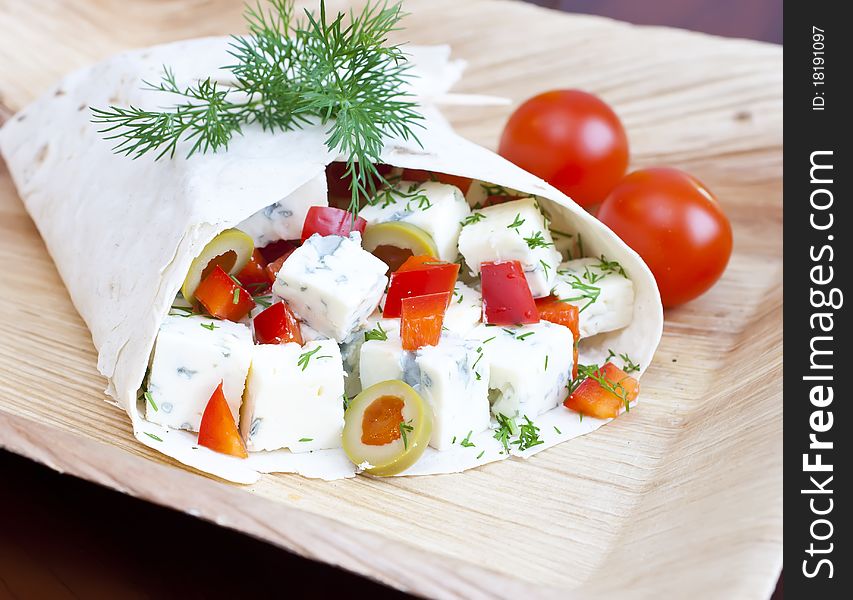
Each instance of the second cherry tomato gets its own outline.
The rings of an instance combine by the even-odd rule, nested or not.
[[[587,206],[601,202],[625,174],[629,159],[628,140],[621,121],[610,107],[596,96],[577,90],[557,90],[544,93],[527,100],[512,114],[502,134],[499,146],[499,154],[524,169],[540,177],[569,196],[580,205]]]
[[[655,276],[664,306],[670,307],[689,301],[703,293],[721,277],[730,257],[733,243],[731,225],[714,197],[703,184],[685,172],[671,168],[648,168],[631,173],[614,189],[599,209],[596,216],[641,256]]]

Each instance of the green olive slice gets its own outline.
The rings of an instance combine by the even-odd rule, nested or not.
[[[432,237],[424,230],[411,224],[398,221],[393,221],[384,223],[368,224],[363,236],[363,248],[383,260],[393,272],[410,256],[426,255],[438,257],[438,250]]]
[[[237,229],[226,229],[217,235],[212,241],[207,244],[199,255],[193,260],[183,283],[181,290],[182,294],[187,301],[195,304],[195,292],[200,282],[218,265],[231,275],[237,274],[248,262],[252,255],[254,248],[253,239],[245,233]]]
[[[403,472],[415,463],[422,455],[430,441],[433,421],[431,408],[412,387],[400,380],[387,380],[366,388],[352,400],[346,412],[342,438],[343,448],[350,460],[355,464],[363,467],[365,472],[377,476],[389,476]]]

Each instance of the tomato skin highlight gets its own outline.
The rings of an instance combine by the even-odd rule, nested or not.
[[[368,222],[360,217],[353,217],[352,213],[342,209],[328,206],[311,206],[308,211],[303,226],[301,237],[303,242],[316,233],[322,236],[335,235],[347,237],[352,231],[358,231],[363,235]]]
[[[544,298],[540,298],[535,300],[540,319],[565,326],[571,330],[573,335],[573,358],[572,377],[576,379],[578,368],[578,343],[580,338],[579,325],[579,308],[567,302],[561,302],[556,296],[549,296]]]
[[[256,340],[261,344],[281,344],[293,342],[303,345],[304,343],[299,322],[289,307],[285,302],[281,301],[273,304],[254,317],[253,324]]]
[[[620,395],[615,394],[602,386],[599,382],[592,378],[585,379],[578,387],[564,402],[564,406],[582,414],[596,418],[616,418],[624,406],[634,400],[639,393],[639,382],[614,365],[609,362],[596,371],[596,375],[601,377],[619,391]]]
[[[577,90],[555,90],[540,94],[522,103],[509,118],[500,139],[499,154],[524,169],[542,178],[584,207],[601,202],[626,173],[629,159],[628,139],[622,123],[611,107],[594,95]]]
[[[443,292],[432,294],[406,297],[401,300],[402,309],[400,329],[402,340],[402,346],[404,350],[415,351],[424,346],[434,346],[439,343],[443,322],[444,315],[451,298],[451,292]]]
[[[218,264],[213,271],[200,283],[195,293],[196,298],[210,315],[223,320],[240,321],[256,304],[249,293],[235,282]],[[235,304],[235,293],[237,300]]]
[[[214,391],[203,413],[198,432],[198,444],[217,452],[234,456],[240,458],[247,458],[248,454],[245,444],[239,433],[236,423],[224,395],[221,382]]]
[[[383,311],[383,318],[395,318],[402,316],[402,299],[410,297],[441,293],[452,293],[457,279],[459,268],[458,264],[444,262],[429,256],[410,257],[396,272],[391,274],[390,283]]]
[[[538,323],[540,319],[536,305],[529,288],[522,268],[519,261],[497,261],[481,263],[481,279],[483,306],[483,321],[487,324],[510,326],[514,325]]]
[[[435,181],[455,186],[461,190],[463,195],[467,193],[472,183],[472,179],[460,176],[453,175],[416,169],[407,169],[403,169],[402,180],[418,182]]]
[[[263,257],[258,249],[255,249],[247,265],[235,276],[245,288],[254,295],[259,295],[269,290],[270,284],[266,268],[268,263]]]
[[[599,209],[597,217],[643,258],[656,279],[664,306],[671,307],[690,301],[708,290],[722,275],[728,263],[732,250],[733,240],[731,225],[715,198],[701,182],[685,172],[671,168],[648,168],[631,173],[614,189]]]

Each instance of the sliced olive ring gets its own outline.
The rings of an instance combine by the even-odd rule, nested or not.
[[[231,275],[238,273],[249,262],[254,249],[253,239],[245,233],[237,229],[226,229],[217,235],[212,241],[207,244],[199,255],[193,260],[183,283],[181,290],[183,296],[189,303],[195,303],[195,291],[202,280],[218,265]]]
[[[419,460],[429,443],[433,424],[432,409],[412,387],[400,380],[388,380],[374,385],[364,390],[352,400],[346,412],[342,440],[344,450],[351,461],[367,473],[377,476],[390,476],[403,472]]]
[[[371,252],[386,263],[391,271],[395,271],[410,256],[426,255],[438,257],[438,250],[432,237],[424,230],[412,224],[396,221],[382,223],[370,224],[365,229],[362,243],[365,250]]]

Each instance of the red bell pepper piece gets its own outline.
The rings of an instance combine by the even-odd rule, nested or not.
[[[325,236],[332,235],[347,236],[353,231],[358,231],[363,234],[367,225],[366,220],[360,217],[353,217],[353,214],[345,210],[333,207],[319,206],[312,206],[308,211],[303,227],[301,237],[303,242],[315,233]]]
[[[195,296],[209,314],[217,318],[238,321],[244,317],[256,305],[251,295],[242,287],[235,282],[218,264],[213,271],[200,283],[196,291]]]
[[[248,454],[245,444],[240,435],[234,418],[224,395],[221,381],[210,398],[202,416],[198,434],[198,444],[217,452],[234,456],[240,458],[247,458]]]
[[[419,182],[432,181],[436,181],[455,186],[461,190],[466,195],[472,183],[472,179],[460,176],[453,175],[416,169],[404,169],[402,176],[402,180]]]
[[[390,284],[383,311],[383,317],[388,318],[400,317],[402,308],[401,302],[403,298],[440,293],[452,294],[459,270],[459,264],[445,262],[429,256],[412,256],[397,271],[391,274]]]
[[[270,286],[269,278],[266,270],[267,262],[263,257],[258,249],[255,249],[249,261],[244,267],[236,276],[242,286],[254,295],[259,295],[269,290]]]
[[[612,363],[607,362],[604,366],[596,370],[573,391],[563,403],[566,407],[585,415],[597,418],[616,418],[623,407],[627,408],[628,404],[636,398],[639,392],[639,384],[637,380],[631,377]]]
[[[402,339],[402,346],[404,350],[414,351],[424,346],[438,344],[441,333],[444,315],[451,297],[450,291],[432,294],[407,297],[403,298],[401,302],[402,310],[400,330]]]
[[[272,262],[296,248],[301,244],[301,240],[278,240],[258,249],[267,264]]]
[[[270,284],[275,283],[276,277],[279,271],[286,260],[293,252],[296,248],[292,248],[277,259],[269,263],[266,268],[266,273]]]
[[[485,323],[497,325],[513,325],[539,323],[538,311],[519,261],[497,261],[481,263],[481,277],[483,304],[483,319]]]
[[[301,345],[304,343],[299,322],[289,307],[285,302],[277,302],[255,316],[253,322],[256,340],[261,344],[280,344],[295,342]]]
[[[580,338],[579,327],[579,310],[577,306],[561,301],[554,296],[543,297],[535,300],[540,319],[565,326],[571,330],[573,334],[573,364],[572,375],[573,379],[577,377],[578,347],[578,343]]]

